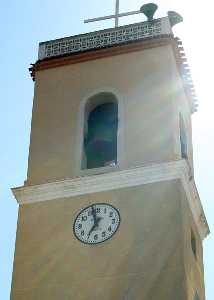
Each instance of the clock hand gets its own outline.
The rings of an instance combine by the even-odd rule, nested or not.
[[[97,226],[95,223],[90,230],[88,234],[88,238],[89,238],[91,234]]]
[[[99,226],[99,222],[101,221],[102,217],[97,217],[95,222],[94,223],[94,224],[90,230],[88,234],[88,238],[89,238],[92,232]]]
[[[92,232],[93,230],[94,232],[94,230],[97,226],[97,221],[96,210],[94,206],[94,205],[91,206],[92,210],[92,214],[94,223],[88,234],[88,239],[89,237]]]
[[[94,221],[94,225],[97,225],[97,227],[99,223],[102,218],[103,217],[97,217],[96,208],[95,209],[93,205],[92,208],[92,213]]]
[[[101,217],[97,217],[96,222],[96,224],[97,228],[100,222],[103,218]]]
[[[94,222],[95,223],[96,223],[97,215],[96,214],[96,210],[94,206],[92,204],[92,214]]]

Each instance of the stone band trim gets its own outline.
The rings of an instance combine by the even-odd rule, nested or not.
[[[121,188],[137,186],[157,182],[179,179],[184,187],[191,211],[202,240],[209,234],[209,229],[197,190],[195,185],[194,180],[190,180],[189,171],[189,167],[185,159],[171,162],[138,167],[131,169],[90,176],[81,177],[73,179],[68,179],[60,181],[31,186],[25,186],[11,189],[18,203],[22,205],[65,198],[105,191],[117,189]]]

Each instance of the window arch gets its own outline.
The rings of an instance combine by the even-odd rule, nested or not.
[[[192,300],[200,300],[199,296],[197,292],[195,292],[194,299]]]
[[[192,229],[191,231],[191,245],[192,251],[195,257],[196,259],[197,257],[197,249],[196,238],[194,233]]]
[[[182,116],[180,113],[179,119],[180,135],[181,154],[181,157],[185,159],[189,158],[188,157],[187,140],[186,129],[185,131],[184,121]]]
[[[117,165],[117,142],[118,120],[118,105],[116,97],[111,93],[104,92],[96,95],[90,98],[87,103],[85,109],[84,124],[84,128],[82,168],[85,169],[90,169],[103,167]]]

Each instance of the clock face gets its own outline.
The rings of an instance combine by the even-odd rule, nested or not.
[[[98,203],[97,204],[93,204],[81,210],[74,222],[74,226],[73,227],[76,238],[82,242],[88,244],[97,244],[105,241],[111,238],[117,230],[120,224],[120,215],[117,209],[108,204]]]

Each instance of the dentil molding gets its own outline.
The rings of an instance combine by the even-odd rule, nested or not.
[[[137,186],[152,183],[177,179],[181,180],[183,186],[196,224],[202,239],[206,237],[209,232],[208,226],[197,190],[193,179],[191,179],[189,166],[185,160],[178,160],[170,162],[148,165],[120,171],[116,170],[108,173],[81,177],[32,186],[26,186],[13,188],[12,191],[19,205],[21,205],[66,198],[81,195],[105,191],[128,187]]]

